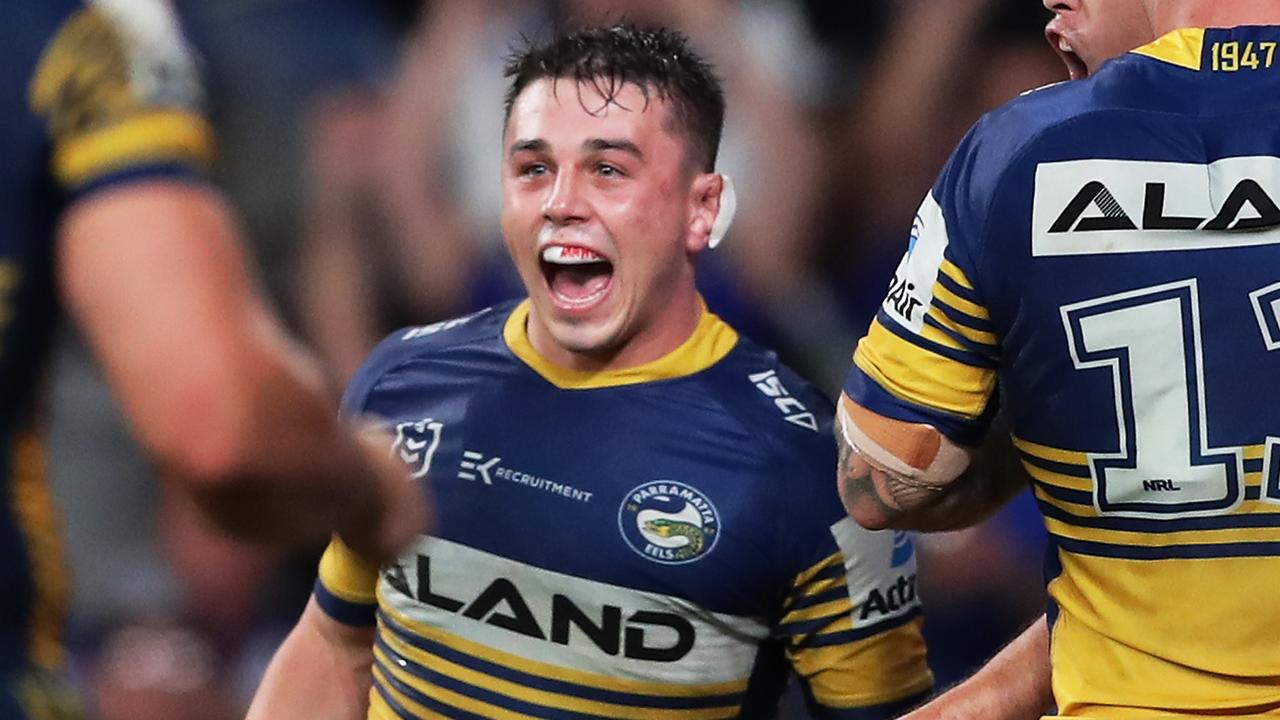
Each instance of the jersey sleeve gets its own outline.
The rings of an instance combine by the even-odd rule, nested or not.
[[[813,716],[821,718],[890,718],[923,700],[932,687],[932,675],[927,665],[919,596],[916,587],[915,552],[907,533],[865,530],[846,517],[832,524],[813,548],[821,558],[795,575],[777,631],[785,639],[787,655],[800,680]]]
[[[779,485],[786,490],[776,500],[781,537],[776,558],[781,606],[773,612],[777,620],[771,634],[779,642],[804,691],[811,715],[818,718],[854,718],[865,720],[895,717],[922,700],[932,687],[932,675],[926,662],[914,548],[907,533],[865,530],[847,517],[836,490],[836,454],[829,401],[818,397],[797,378],[784,371],[779,374],[815,413],[819,433],[792,432],[787,443],[778,443],[775,471],[783,474]]]
[[[1000,357],[998,337],[981,282],[981,246],[989,212],[992,181],[974,171],[980,127],[970,133],[955,152],[915,216],[906,253],[896,271],[886,298],[865,337],[859,342],[844,390],[854,401],[877,413],[903,421],[931,424],[957,443],[979,445],[989,420],[996,388],[996,372]]]
[[[171,8],[161,0],[93,0],[67,18],[46,46],[30,82],[28,99],[31,109],[44,125],[51,145],[51,174],[72,197],[127,180],[205,176],[213,160],[213,133],[199,109],[204,99],[194,58],[186,45]]]
[[[352,626],[374,626],[377,606],[376,587],[378,579],[378,568],[360,557],[335,536],[326,549],[321,559],[313,593],[320,607],[327,615],[341,623]]]

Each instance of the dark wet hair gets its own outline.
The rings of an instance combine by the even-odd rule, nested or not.
[[[679,32],[663,27],[620,23],[607,26],[585,28],[561,35],[546,44],[529,43],[508,58],[503,75],[512,79],[505,98],[505,118],[509,119],[515,100],[526,87],[541,79],[569,79],[592,86],[608,103],[619,104],[616,97],[628,83],[643,90],[647,107],[652,92],[669,103],[679,127],[686,135],[691,158],[707,173],[714,170],[725,114],[724,93],[711,65],[690,48],[687,38]]]

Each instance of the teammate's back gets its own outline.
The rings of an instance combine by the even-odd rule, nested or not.
[[[1132,718],[1186,711],[1255,711],[1280,707],[1280,651],[1269,634],[1280,614],[1280,413],[1272,409],[1280,391],[1280,92],[1280,27],[1179,30],[1105,65],[1091,78],[1033,92],[983,119],[956,151],[916,221],[912,244],[875,326],[859,348],[847,392],[859,404],[888,417],[927,422],[959,442],[974,441],[985,430],[997,384],[1053,543],[1048,563],[1055,692],[1062,714]]]

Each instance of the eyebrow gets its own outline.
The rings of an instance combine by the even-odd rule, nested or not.
[[[539,139],[528,139],[524,140],[520,140],[512,144],[509,151],[509,156],[522,152],[528,152],[543,153],[549,151],[549,145],[545,140]]]
[[[645,159],[643,153],[635,143],[625,139],[612,139],[594,138],[583,143],[583,148],[588,151],[595,152],[600,152],[612,150],[616,150],[630,154],[641,160]]]

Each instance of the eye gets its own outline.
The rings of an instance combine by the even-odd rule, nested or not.
[[[596,173],[601,176],[606,178],[621,177],[626,174],[616,166],[608,163],[599,163],[596,169]]]
[[[518,173],[520,176],[531,177],[536,177],[544,175],[549,171],[548,167],[543,163],[528,163],[518,167]]]

